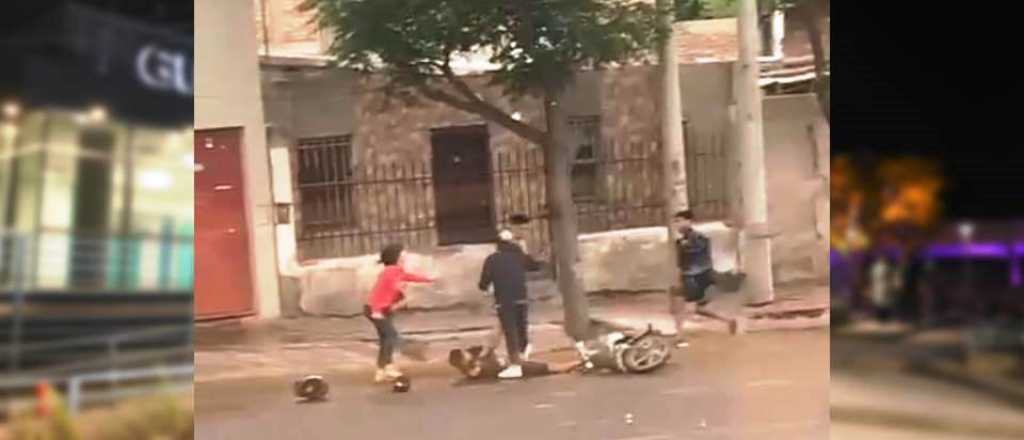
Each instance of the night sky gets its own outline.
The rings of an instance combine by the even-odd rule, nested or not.
[[[19,31],[22,27],[31,25],[33,21],[64,3],[73,3],[91,6],[102,10],[114,12],[183,32],[192,34],[194,19],[193,10],[194,6],[192,0],[4,0],[3,5],[3,11],[0,15],[0,37]]]
[[[852,153],[874,157],[895,154],[913,154],[940,159],[952,186],[946,200],[948,218],[1024,218],[1024,153],[1024,72],[1008,57],[1019,57],[1024,47],[1020,29],[1024,24],[1022,16],[1007,9],[982,8],[1004,2],[956,4],[956,9],[938,6],[943,3],[897,2],[873,2],[885,9],[874,12],[864,3],[846,2],[838,11],[840,32],[833,49],[838,78],[833,109],[833,154]]]

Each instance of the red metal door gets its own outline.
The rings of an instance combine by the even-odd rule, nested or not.
[[[194,154],[197,167],[194,183],[195,199],[195,264],[196,268],[195,291],[195,306],[197,319],[210,319],[251,315],[254,311],[254,299],[244,198],[244,182],[241,164],[242,128],[195,130]]]

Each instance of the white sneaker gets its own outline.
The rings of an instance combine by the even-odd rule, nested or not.
[[[386,378],[392,380],[398,378],[404,374],[394,365],[392,364],[385,367],[383,371]]]
[[[519,365],[510,365],[498,374],[499,379],[517,379],[523,377],[522,367]]]
[[[532,344],[527,344],[522,354],[523,361],[524,360],[529,360],[530,356],[532,353]]]

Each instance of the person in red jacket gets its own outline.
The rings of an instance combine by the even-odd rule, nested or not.
[[[402,306],[404,302],[402,287],[406,282],[416,282],[425,283],[434,282],[432,278],[406,272],[403,267],[404,255],[404,247],[399,244],[393,244],[385,247],[380,253],[380,263],[385,265],[379,276],[364,308],[364,313],[374,326],[380,339],[380,346],[375,379],[377,383],[402,376],[401,371],[392,363],[393,353],[400,341],[400,337],[391,319],[392,312]]]

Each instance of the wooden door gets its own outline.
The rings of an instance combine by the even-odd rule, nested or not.
[[[492,183],[489,137],[486,126],[471,126],[435,130],[431,136],[436,215],[439,241],[439,245],[478,243],[494,241],[496,237]]]

